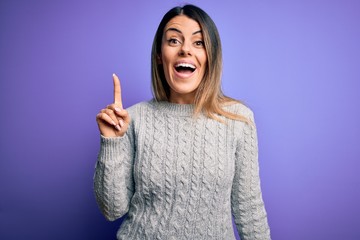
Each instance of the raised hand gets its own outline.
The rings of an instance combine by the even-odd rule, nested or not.
[[[119,78],[113,73],[114,93],[114,103],[109,105],[104,109],[103,109],[97,114],[96,119],[99,129],[100,133],[105,137],[113,137],[122,136],[126,133],[128,126],[130,122],[130,117],[127,111],[123,109],[122,99],[121,94],[121,87]]]

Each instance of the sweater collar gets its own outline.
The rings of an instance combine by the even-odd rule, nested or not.
[[[192,116],[194,112],[195,105],[193,104],[181,104],[173,103],[166,101],[158,101],[154,99],[153,98],[150,102],[152,105],[160,111],[162,112],[176,116]]]

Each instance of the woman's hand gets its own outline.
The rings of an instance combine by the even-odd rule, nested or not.
[[[121,90],[120,81],[118,77],[113,73],[114,93],[114,103],[109,105],[104,109],[103,109],[97,114],[96,119],[99,129],[100,133],[105,137],[114,137],[123,136],[126,132],[130,122],[130,117],[127,111],[123,109],[121,94]]]

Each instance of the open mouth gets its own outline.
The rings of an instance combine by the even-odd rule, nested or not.
[[[192,65],[194,64],[186,63],[179,63],[175,65],[175,69],[178,73],[189,74],[193,73],[196,69],[196,66]]]

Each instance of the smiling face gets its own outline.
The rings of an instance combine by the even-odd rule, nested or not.
[[[192,19],[184,15],[180,15],[173,18],[166,24],[163,35],[161,47],[161,52],[159,58],[160,63],[162,63],[165,77],[170,89],[170,94],[169,101],[175,103],[186,104],[193,103],[197,88],[202,80],[206,69],[207,57],[200,25]]]

